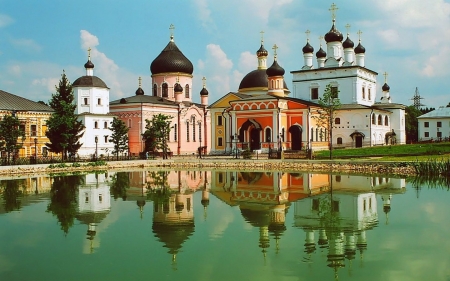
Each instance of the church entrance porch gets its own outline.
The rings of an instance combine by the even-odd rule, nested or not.
[[[261,135],[260,137],[261,128],[260,124],[253,119],[249,119],[245,122],[244,122],[239,132],[239,139],[242,143],[246,139],[247,140],[249,145],[248,149],[252,151],[261,149]]]
[[[291,136],[291,149],[294,150],[301,150],[302,148],[302,130],[301,126],[297,125],[293,125],[288,130]]]

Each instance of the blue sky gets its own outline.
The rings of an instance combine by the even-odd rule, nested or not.
[[[319,47],[319,37],[328,32],[331,26],[331,14],[329,9],[333,1],[293,0],[225,0],[136,0],[132,1],[112,0],[80,0],[74,1],[52,0],[0,0],[0,89],[35,101],[42,100],[48,102],[64,69],[71,82],[85,74],[84,64],[87,60],[87,48],[92,48],[92,61],[95,65],[94,74],[104,80],[110,88],[111,100],[134,95],[138,85],[138,76],[142,77],[142,86],[147,95],[151,90],[150,65],[153,60],[169,42],[171,23],[175,26],[174,34],[176,44],[194,65],[194,78],[193,93],[200,92],[202,85],[201,78],[205,75],[211,103],[231,91],[236,91],[242,78],[257,67],[256,52],[260,45],[261,36],[260,32],[264,30],[264,45],[269,52],[268,65],[273,61],[272,45],[278,44],[278,62],[286,71],[285,77],[288,87],[292,89],[292,71],[301,69],[303,62],[302,48],[306,42],[306,30],[310,30],[310,42],[316,52]],[[450,101],[450,0],[376,0],[354,1],[334,1],[338,8],[336,15],[337,28],[346,36],[345,24],[350,24],[350,37],[357,45],[358,39],[357,31],[362,30],[361,43],[366,49],[365,67],[379,73],[377,99],[381,97],[381,87],[384,82],[383,72],[387,72],[393,102],[411,105],[416,86],[423,98],[422,103],[429,107],[447,105]],[[196,93],[194,101],[200,102]]]

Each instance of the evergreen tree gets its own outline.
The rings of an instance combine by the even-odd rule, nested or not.
[[[169,137],[171,126],[170,127],[172,117],[170,116],[159,113],[159,114],[153,116],[151,120],[146,120],[146,130],[143,135],[145,142],[145,152],[153,152],[161,150],[163,155],[163,159],[167,159],[168,155],[169,148],[167,144]]]
[[[50,141],[50,142],[46,144],[50,151],[56,153],[62,153],[63,160],[67,158],[67,152],[74,156],[82,145],[79,140],[83,135],[84,126],[81,121],[77,120],[77,117],[75,113],[76,105],[74,102],[74,97],[71,84],[67,78],[63,70],[62,78],[59,82],[59,86],[56,86],[56,93],[52,94],[52,98],[49,102],[50,107],[55,110],[47,122],[47,128],[46,135]]]
[[[0,150],[6,151],[7,155],[6,160],[9,165],[11,154],[14,161],[17,153],[22,146],[22,144],[25,139],[25,133],[23,129],[21,129],[20,124],[18,117],[17,118],[13,112],[13,115],[4,115],[2,120],[0,120]],[[20,139],[21,143],[18,143]]]
[[[417,117],[418,117],[423,114],[421,110],[418,109],[414,106],[412,105],[405,108],[405,123],[406,139],[407,143],[417,142],[418,140],[418,121]]]
[[[326,129],[326,138],[328,138],[329,144],[330,155],[330,159],[332,159],[333,139],[333,135],[334,119],[335,113],[341,106],[340,99],[339,101],[338,94],[339,92],[337,87],[334,87],[328,84],[325,89],[323,96],[319,98],[319,104],[321,108],[318,112],[318,114],[312,117],[316,120],[317,127],[321,127]]]
[[[123,153],[124,151],[128,151],[128,133],[129,129],[124,122],[116,117],[115,116],[112,122],[111,121],[111,125],[110,129],[112,132],[112,134],[109,140],[111,142],[115,145],[114,146],[113,154],[115,154],[118,161],[119,153]]]

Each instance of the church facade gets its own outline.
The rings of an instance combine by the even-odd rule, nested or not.
[[[169,43],[153,61],[150,66],[152,85],[151,94],[145,94],[139,77],[139,86],[134,95],[110,102],[110,111],[129,126],[129,149],[132,156],[144,151],[144,142],[142,135],[146,129],[146,120],[151,120],[153,116],[161,113],[171,117],[171,130],[168,141],[168,146],[173,155],[190,155],[197,152],[199,147],[204,147],[203,153],[208,153],[209,149],[210,130],[211,126],[208,111],[208,92],[206,88],[205,77],[200,94],[201,103],[193,103],[193,65],[179,49],[175,43],[173,34],[171,34]]]
[[[333,14],[332,28],[324,35],[327,53],[320,47],[316,53],[317,65],[313,65],[314,49],[310,44],[308,39],[303,49],[304,64],[300,70],[291,71],[293,89],[291,94],[284,81],[284,69],[279,66],[276,59],[276,44],[274,48],[274,63],[267,69],[266,62],[268,53],[261,39],[261,47],[256,53],[258,60],[258,68],[244,76],[237,92],[230,92],[210,106],[212,121],[212,153],[231,153],[236,150],[267,151],[272,148],[287,150],[301,150],[306,148],[319,149],[327,149],[330,143],[335,147],[359,147],[392,144],[404,144],[406,140],[405,127],[405,105],[392,103],[387,78],[381,89],[382,96],[377,95],[377,73],[365,67],[365,49],[360,42],[355,48],[347,33],[347,38],[343,42],[343,35],[336,27],[333,5],[331,10]],[[319,102],[328,84],[336,94],[342,106],[333,114],[332,129],[332,139],[329,139],[329,129],[317,124],[317,117],[321,108]]]

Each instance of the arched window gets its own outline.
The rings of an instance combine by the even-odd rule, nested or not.
[[[131,128],[132,126],[132,119],[128,119],[128,127]]]
[[[375,119],[375,114],[372,114],[372,124],[375,125],[376,124]]]
[[[177,141],[177,124],[174,124],[174,141]]]
[[[271,142],[271,130],[270,128],[266,128],[265,131],[265,141],[267,142]]]
[[[319,133],[320,139],[320,141],[323,141],[324,136],[323,132],[323,128],[321,128]]]
[[[94,123],[94,128],[97,129],[98,129],[98,123],[96,120]]]
[[[198,124],[198,128],[199,140],[200,144],[202,141],[202,134],[201,131],[202,133],[201,129],[202,125],[200,121]]]
[[[341,121],[339,117],[337,118],[335,118],[335,124],[340,124],[340,120]]]
[[[371,90],[369,87],[368,92],[368,100],[371,100]]]
[[[337,138],[337,143],[338,145],[342,145],[342,138],[340,137]]]
[[[189,84],[186,84],[185,87],[185,98],[189,98],[190,96],[190,91]]]
[[[162,97],[168,97],[168,85],[167,83],[163,83],[162,88]]]
[[[381,115],[378,115],[378,125],[382,125],[382,119]]]
[[[153,87],[153,96],[157,96],[157,84],[154,84]]]
[[[385,116],[385,120],[384,124],[385,126],[389,126],[389,123],[388,116]]]
[[[107,129],[108,127],[108,122],[105,121],[104,124],[104,128]]]
[[[315,129],[311,128],[311,133],[310,134],[311,136],[310,137],[312,142],[314,139],[314,130]]]
[[[365,89],[366,88],[362,87],[362,99],[365,99]]]

